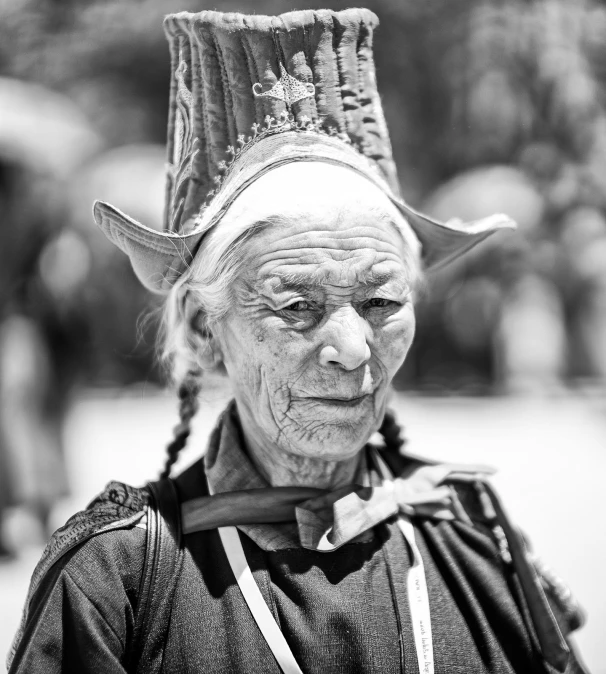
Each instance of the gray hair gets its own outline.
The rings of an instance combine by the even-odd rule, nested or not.
[[[216,226],[207,235],[189,268],[172,287],[166,299],[162,323],[160,359],[168,371],[173,382],[180,382],[190,371],[200,372],[199,356],[201,348],[205,348],[204,335],[212,323],[221,320],[229,310],[233,301],[231,290],[240,271],[246,242],[256,233],[273,224],[281,225],[281,219],[277,217],[258,222],[242,231],[238,228]]]

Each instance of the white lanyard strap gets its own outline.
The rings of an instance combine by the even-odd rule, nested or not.
[[[227,557],[235,577],[246,602],[270,649],[284,674],[303,674],[299,667],[278,625],[270,611],[253,576],[247,561],[237,529],[231,526],[217,528]]]
[[[414,528],[410,520],[405,516],[401,514],[398,519],[398,525],[411,551],[412,563],[407,576],[407,591],[417,657],[420,674],[434,674],[433,644],[429,598],[423,560],[415,538]],[[373,455],[383,479],[389,480],[393,479],[390,469],[376,450]]]
[[[418,547],[416,543],[413,525],[406,517],[400,516],[398,520],[398,525],[404,536],[410,548],[412,555],[412,564],[407,575],[407,586],[408,598],[419,670],[421,674],[434,674],[433,648],[430,609],[428,593],[423,561]]]

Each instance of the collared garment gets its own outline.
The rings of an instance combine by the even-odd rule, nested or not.
[[[394,520],[377,525],[368,537],[348,543],[328,554],[301,548],[295,525],[240,527],[240,535],[253,576],[304,673],[418,672],[406,587],[411,555]],[[41,565],[10,672],[117,672],[136,671],[126,660],[137,610],[146,536],[140,520],[144,511],[138,490],[114,486],[57,535],[47,563]],[[415,533],[425,567],[431,610],[436,674],[513,673],[547,672],[534,637],[519,586],[490,528],[483,522],[472,494],[461,491],[461,503],[470,515],[469,522],[415,518]],[[185,535],[185,554],[166,627],[159,672],[279,672],[278,666],[251,616],[233,576],[216,529]],[[210,441],[209,454],[176,479],[181,502],[205,495],[207,477],[214,489],[264,486],[247,459],[233,411],[226,413]],[[124,524],[118,530],[98,532],[112,523],[104,519],[93,535],[74,547],[71,529],[84,530],[110,503]],[[575,627],[575,615],[558,614],[565,634]],[[566,674],[583,671],[572,655]]]

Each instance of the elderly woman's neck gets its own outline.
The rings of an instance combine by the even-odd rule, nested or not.
[[[296,486],[315,487],[321,489],[336,489],[353,483],[362,460],[362,452],[358,452],[354,457],[341,461],[331,461],[301,456],[288,452],[272,443],[261,440],[253,430],[249,428],[243,422],[246,446],[250,458],[261,475],[268,481],[271,486]]]
[[[249,443],[248,448],[250,458],[261,475],[273,486],[296,486],[315,487],[321,489],[336,489],[353,483],[361,461],[361,452],[352,458],[342,461],[329,461],[290,454],[280,450],[274,451],[270,448],[258,446],[254,443]]]

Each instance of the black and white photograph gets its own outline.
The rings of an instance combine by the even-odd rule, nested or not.
[[[0,0],[0,663],[12,674],[606,674],[606,525],[603,517],[606,470],[606,4],[597,0],[364,0],[362,7],[338,0],[28,0]]]

